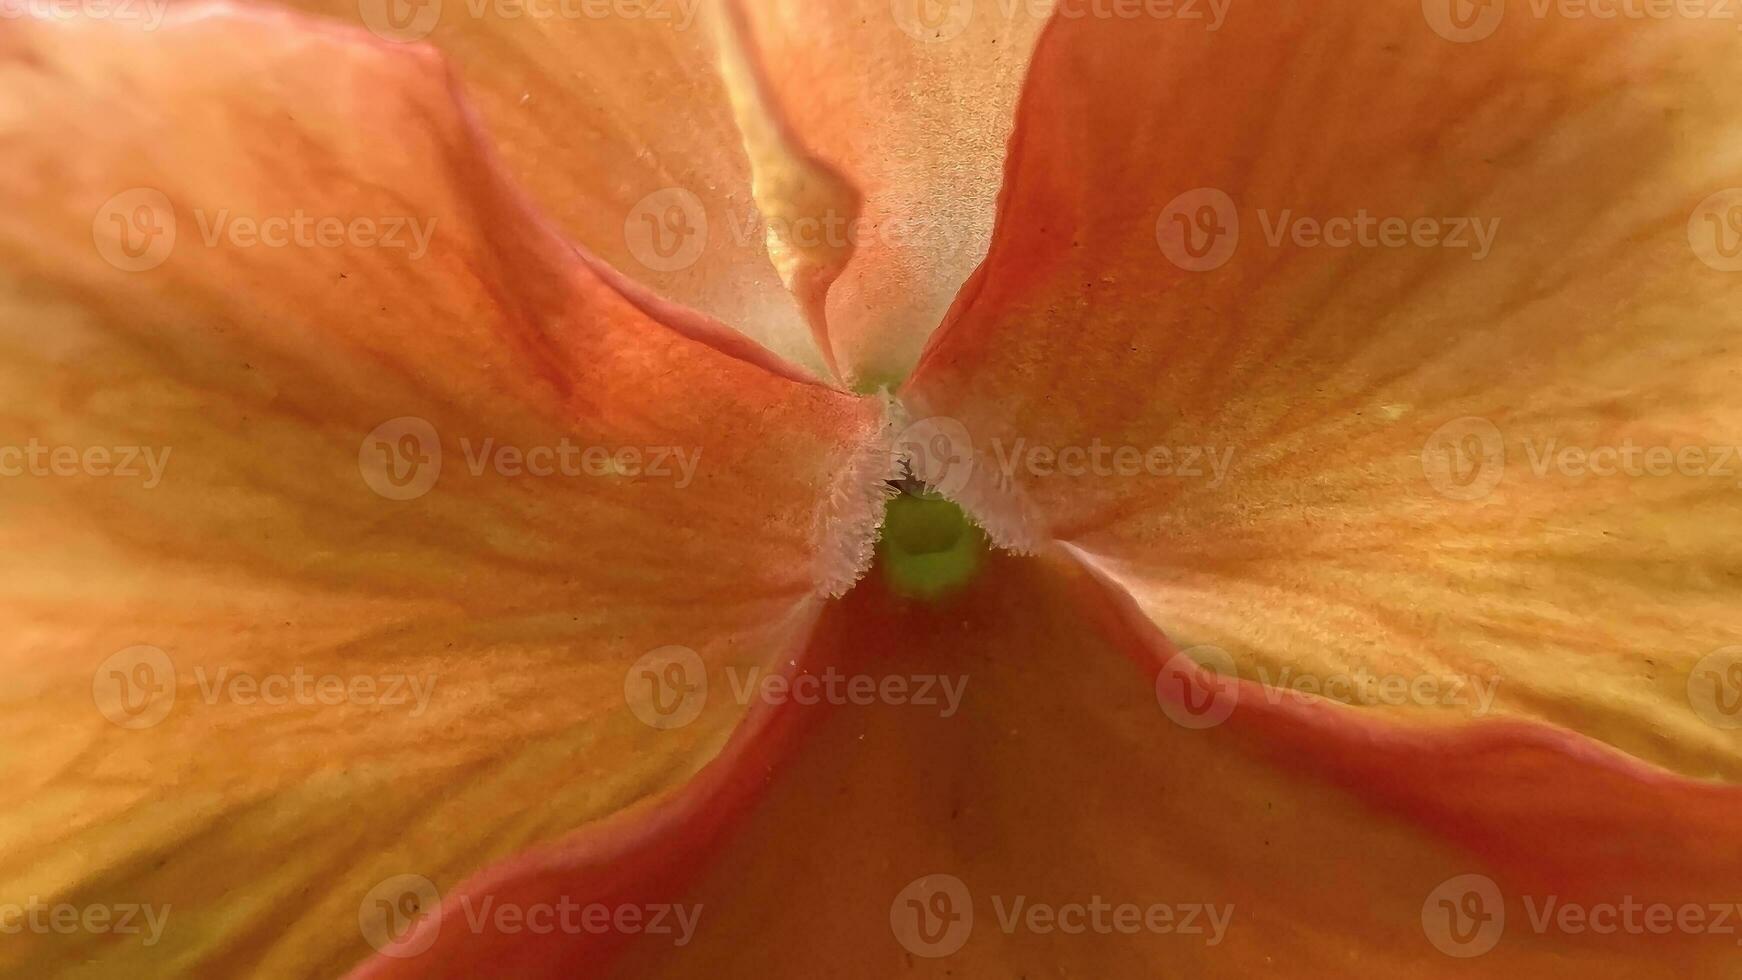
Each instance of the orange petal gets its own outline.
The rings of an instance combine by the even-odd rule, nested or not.
[[[711,315],[814,374],[826,377],[827,367],[800,304],[786,289],[770,257],[752,185],[751,163],[733,113],[710,15],[713,0],[282,0],[286,5],[367,28],[390,42],[432,44],[449,56],[507,169],[567,235],[656,293]]]
[[[1225,724],[1196,729],[1176,724],[1157,701],[1154,660],[1140,667],[1119,654],[1070,596],[1093,591],[1066,563],[1029,564],[1001,557],[957,604],[940,609],[890,598],[871,579],[826,614],[818,641],[848,653],[843,671],[904,680],[906,695],[834,708],[733,844],[681,902],[700,911],[692,941],[646,934],[614,975],[675,977],[1102,976],[1462,976],[1649,977],[1716,976],[1734,960],[1733,901],[1742,852],[1731,818],[1739,794],[1645,773],[1612,755],[1569,750],[1530,726],[1434,736],[1371,724],[1336,706],[1271,708],[1261,697],[1239,700]],[[913,678],[966,680],[958,711],[925,702]],[[1663,929],[1686,906],[1711,930]],[[1630,905],[1636,931],[1601,930]],[[1472,919],[1450,920],[1440,898],[1461,913],[1468,895]],[[1505,908],[1498,934],[1482,918]]]
[[[775,0],[745,5],[774,97],[803,144],[855,186],[864,198],[857,213],[808,213],[792,226],[803,238],[850,244],[853,256],[828,292],[828,334],[843,371],[863,390],[900,383],[963,283],[986,253],[1017,93],[1044,14],[1037,16],[1035,4],[960,0]]]
[[[356,980],[504,975],[561,978],[604,976],[627,944],[648,934],[687,945],[705,908],[681,901],[698,868],[721,847],[764,793],[772,770],[786,763],[817,717],[809,707],[790,700],[777,704],[765,700],[754,703],[725,748],[703,770],[676,791],[619,812],[552,844],[523,852],[442,893],[424,887],[399,939],[354,972]],[[785,684],[826,667],[812,647],[780,669],[754,674],[737,667],[722,671],[700,669],[682,679],[703,699],[764,679]]]
[[[686,665],[762,664],[792,651],[820,609],[820,594],[849,583],[880,509],[882,407],[786,376],[742,339],[619,283],[545,229],[502,180],[437,57],[280,12],[176,13],[157,30],[98,20],[9,21],[0,37],[0,415],[11,435],[0,449],[0,532],[7,787],[0,795],[0,897],[79,909],[135,904],[169,913],[161,934],[26,929],[0,945],[0,970],[40,976],[76,967],[96,971],[332,976],[394,931],[370,889],[413,869],[443,889],[477,868],[681,781],[715,753],[742,709],[729,700],[654,702],[645,681]]]
[[[1464,29],[1415,0],[1384,0],[1239,15],[1214,33],[1169,20],[1058,19],[1040,44],[1021,114],[993,253],[903,396],[916,416],[945,415],[972,444],[977,466],[957,493],[1008,544],[1065,540],[1128,590],[1181,646],[1221,647],[1245,677],[1277,687],[1331,689],[1332,697],[1422,721],[1510,715],[1564,725],[1686,774],[1742,777],[1742,552],[1726,529],[1742,521],[1737,313],[1742,284],[1742,33],[1722,19],[1580,17],[1566,9],[1454,5]]]

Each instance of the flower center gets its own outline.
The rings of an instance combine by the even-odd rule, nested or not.
[[[877,544],[878,564],[890,589],[900,595],[927,600],[938,600],[968,584],[980,568],[986,549],[986,536],[955,504],[908,481],[903,481],[903,492],[888,500],[881,535]]]

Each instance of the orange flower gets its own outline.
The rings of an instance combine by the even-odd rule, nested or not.
[[[1728,976],[1742,958],[1742,544],[1742,354],[1742,30],[1721,3],[1332,0],[1245,7],[1222,0],[769,0],[716,7],[693,0],[308,0],[296,10],[122,0],[0,0],[0,544],[6,549],[0,970],[16,976],[1228,976]]]

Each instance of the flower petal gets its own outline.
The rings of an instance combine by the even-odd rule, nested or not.
[[[475,976],[493,972],[527,979],[604,976],[628,943],[643,934],[669,935],[684,945],[706,909],[680,901],[698,872],[740,826],[746,811],[764,795],[772,770],[786,763],[817,718],[810,706],[789,700],[780,703],[756,702],[723,750],[681,788],[612,815],[549,845],[530,850],[491,867],[438,897],[440,905],[422,910],[397,946],[367,961],[352,975],[357,980]],[[705,698],[717,688],[766,680],[790,685],[797,678],[825,667],[813,647],[767,674],[709,672],[695,676]],[[526,929],[529,917],[544,928]]]
[[[505,165],[567,236],[661,296],[707,313],[813,374],[827,376],[824,359],[801,306],[786,289],[769,255],[752,186],[751,162],[734,115],[706,0],[285,0],[286,5],[367,28],[392,43],[431,43],[449,56]]]
[[[411,871],[443,889],[482,866],[684,780],[717,751],[742,709],[728,700],[657,699],[646,682],[682,669],[765,663],[797,649],[829,589],[844,588],[880,514],[882,406],[776,373],[776,361],[701,317],[645,297],[546,230],[504,182],[436,56],[288,14],[213,7],[175,13],[157,30],[89,19],[7,21],[0,39],[0,419],[0,519],[6,787],[0,794],[0,896],[81,909],[130,903],[169,912],[161,935],[26,930],[2,944],[0,970],[29,973],[333,975],[397,932],[390,911],[363,899]]]
[[[1023,101],[996,243],[903,398],[915,414],[951,417],[972,443],[978,466],[957,495],[1008,545],[1066,540],[1124,586],[1179,644],[1222,647],[1252,681],[1341,687],[1337,698],[1420,719],[1467,721],[1471,704],[1366,692],[1370,679],[1500,684],[1494,712],[1564,725],[1685,774],[1742,779],[1742,549],[1721,530],[1742,521],[1734,445],[1742,424],[1737,325],[1742,273],[1742,33],[1717,18],[1585,18],[1572,8],[1453,4],[1458,22],[1415,0],[1385,0],[1233,15],[1216,33],[1168,20],[1057,19],[1041,43]]]
[[[1242,697],[1222,725],[1188,729],[1165,712],[1154,684],[1160,662],[1136,666],[1113,643],[1108,609],[1086,616],[1074,597],[1099,595],[1069,564],[996,558],[958,605],[902,603],[869,580],[830,610],[818,641],[849,652],[848,673],[901,684],[903,696],[840,705],[777,778],[735,842],[682,901],[702,911],[688,945],[648,934],[614,976],[1715,976],[1734,960],[1734,933],[1665,928],[1661,911],[1695,907],[1706,925],[1730,908],[1742,847],[1729,817],[1736,789],[1718,789],[1645,772],[1613,754],[1573,751],[1530,725],[1457,733],[1410,732],[1362,719],[1337,705],[1272,706],[1261,696]],[[958,711],[924,701],[916,678],[967,679]],[[1562,918],[1632,904],[1631,929],[1590,928],[1611,921]],[[1478,918],[1449,929],[1440,897],[1494,904],[1474,906]],[[1503,927],[1494,937],[1479,917],[1504,906]]]
[[[805,146],[842,174],[864,197],[858,213],[813,215],[801,233],[852,245],[852,257],[828,294],[828,335],[842,369],[862,391],[901,382],[963,283],[986,253],[1017,95],[1044,14],[1028,3],[974,3],[967,0],[777,0],[744,5],[776,100]]]

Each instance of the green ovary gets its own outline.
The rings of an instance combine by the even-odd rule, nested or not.
[[[983,532],[971,522],[956,504],[931,494],[902,493],[888,500],[882,533],[877,545],[880,569],[891,590],[902,596],[936,601],[968,584],[980,568],[987,548]]]

